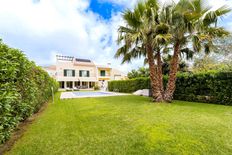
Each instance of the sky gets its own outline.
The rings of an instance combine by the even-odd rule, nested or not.
[[[30,60],[35,61],[37,65],[44,66],[55,64],[56,56],[57,54],[89,59],[93,60],[97,64],[106,64],[110,62],[112,66],[126,73],[132,69],[136,69],[140,66],[142,66],[144,61],[141,59],[137,59],[128,64],[121,65],[121,59],[114,59],[114,55],[117,50],[118,46],[116,43],[118,33],[117,32],[119,26],[125,24],[122,18],[122,12],[126,9],[131,9],[136,4],[137,0],[56,0],[0,0],[0,38],[11,47],[22,50]],[[232,13],[222,18],[220,24],[232,32]],[[232,0],[208,0],[208,3],[215,8],[216,8],[225,4],[232,6]],[[163,2],[166,0],[160,0]]]

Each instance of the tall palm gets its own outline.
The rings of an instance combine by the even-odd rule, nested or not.
[[[121,48],[119,48],[114,57],[118,57],[123,56],[122,63],[129,62],[134,58],[143,57],[147,58],[149,66],[151,83],[152,90],[152,94],[155,101],[163,101],[163,95],[161,87],[161,83],[159,82],[160,76],[158,76],[159,71],[154,61],[156,56],[160,57],[159,56],[159,50],[157,45],[158,43],[168,39],[169,36],[167,28],[164,24],[159,23],[158,18],[158,14],[159,6],[156,0],[149,0],[145,2],[139,2],[133,11],[128,10],[124,12],[123,17],[127,25],[125,26],[120,26],[119,33],[118,44],[123,44]]]
[[[216,24],[219,17],[224,15],[231,10],[224,6],[214,11],[212,11],[209,7],[207,8],[203,7],[203,0],[180,0],[177,4],[173,4],[170,6],[165,7],[162,13],[166,18],[170,27],[170,32],[172,35],[173,54],[170,66],[170,70],[168,83],[164,95],[164,101],[171,101],[173,97],[173,94],[175,90],[175,85],[177,70],[178,70],[179,56],[182,51],[187,53],[200,52],[203,46],[205,52],[210,52],[211,48],[213,45],[212,40],[217,37],[222,37],[229,34],[227,31],[222,28],[216,28]],[[191,51],[189,47],[189,43],[192,43],[193,47]]]

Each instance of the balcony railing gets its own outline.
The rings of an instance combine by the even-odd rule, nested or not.
[[[80,77],[76,76],[74,77],[70,77],[58,76],[56,77],[57,81],[94,81],[92,82],[97,81],[97,77]]]

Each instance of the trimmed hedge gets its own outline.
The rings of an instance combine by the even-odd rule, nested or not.
[[[10,136],[10,134],[17,126],[19,122],[24,120],[30,116],[34,113],[38,111],[43,104],[48,101],[52,94],[51,87],[54,87],[54,92],[58,90],[58,86],[57,82],[53,79],[41,68],[37,66],[32,62],[28,60],[24,54],[20,51],[16,49],[11,48],[4,44],[0,40],[0,144],[5,142]]]
[[[150,83],[150,79],[148,78],[134,78],[136,79],[123,80],[111,81],[108,83],[108,87],[109,91],[114,91],[127,93],[131,93],[137,91],[135,90],[144,89],[149,89],[151,88]]]
[[[231,92],[232,84],[232,72],[209,72],[209,73],[187,74],[179,74],[177,77],[176,85],[176,89],[174,95],[174,99],[188,101],[190,101],[212,103],[227,105],[232,105],[232,90]],[[116,91],[120,92],[131,93],[137,90],[150,88],[150,82],[149,78],[137,78],[135,79],[129,80],[113,81],[109,82],[108,87],[110,91]],[[164,77],[164,83],[167,83],[167,77]]]

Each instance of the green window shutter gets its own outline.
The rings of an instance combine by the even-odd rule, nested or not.
[[[72,70],[72,76],[75,77],[75,70]]]
[[[89,71],[87,71],[87,77],[91,76],[89,75]]]
[[[79,77],[82,77],[82,71],[80,69],[79,73]]]
[[[67,74],[67,70],[64,70],[64,75],[66,78]]]

